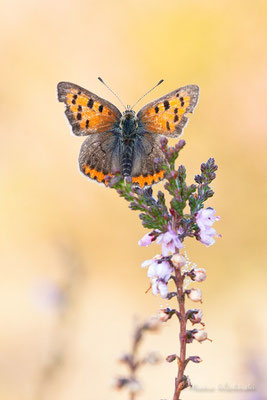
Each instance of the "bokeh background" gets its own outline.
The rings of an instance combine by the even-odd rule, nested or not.
[[[212,343],[193,344],[187,349],[191,355],[198,354],[205,362],[188,366],[188,373],[196,389],[183,392],[183,399],[259,400],[265,398],[267,320],[266,315],[266,184],[267,2],[258,0],[164,0],[63,1],[1,0],[0,44],[1,48],[0,121],[1,142],[0,153],[1,200],[0,358],[0,400],[67,400],[122,399],[128,396],[111,388],[112,378],[125,370],[115,361],[120,353],[129,349],[135,319],[145,319],[168,303],[145,292],[149,282],[139,264],[158,252],[156,244],[149,248],[141,248],[136,244],[145,232],[137,216],[116,193],[86,179],[78,171],[77,158],[82,139],[71,135],[63,112],[64,106],[56,101],[56,84],[63,80],[76,83],[119,105],[116,99],[96,80],[99,75],[130,105],[162,77],[166,82],[140,102],[140,106],[180,86],[193,83],[201,87],[200,102],[182,137],[188,142],[179,159],[187,168],[189,181],[198,172],[200,164],[212,155],[220,166],[214,186],[217,195],[208,202],[222,218],[215,227],[222,236],[210,249],[196,241],[188,241],[186,247],[190,260],[207,269],[208,279],[202,285],[204,318]],[[172,399],[176,365],[164,363],[154,367],[144,367],[140,376],[144,387],[139,399]],[[178,350],[178,324],[174,319],[164,326],[159,334],[147,335],[141,351],[158,350],[164,357]]]

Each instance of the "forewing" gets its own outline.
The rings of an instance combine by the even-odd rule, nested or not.
[[[161,168],[162,161],[167,163],[165,156],[161,149],[160,144],[160,136],[153,134],[148,133],[144,133],[143,135],[137,138],[135,147],[134,152],[133,164],[131,176],[132,176],[132,183],[142,188],[145,186],[150,186],[161,181],[164,177],[166,171]]]
[[[121,115],[120,111],[111,103],[99,97],[93,93],[75,84],[67,82],[60,82],[57,87],[58,91],[58,100],[65,103],[66,107],[65,113],[72,127],[72,130],[75,135],[87,135],[98,132],[102,132],[114,129],[114,128],[119,122]]]
[[[97,133],[97,134],[88,136],[81,147],[79,158],[79,165],[81,172],[90,178],[96,180],[97,182],[107,184],[106,176],[108,175],[113,176],[115,172],[120,172],[120,142],[117,136],[111,132],[107,132],[103,133]]]
[[[199,96],[199,87],[196,85],[187,85],[176,90],[148,104],[139,111],[137,116],[142,124],[145,131],[148,132],[155,133],[172,137],[177,137],[181,135],[188,119],[187,113],[192,113],[197,104]]]

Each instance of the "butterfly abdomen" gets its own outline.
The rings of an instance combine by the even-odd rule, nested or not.
[[[122,172],[123,176],[130,176],[131,174],[133,162],[133,157],[136,137],[137,135],[137,120],[135,114],[132,110],[127,110],[122,117],[120,123],[121,132],[122,150],[122,157],[121,162]]]
[[[127,176],[131,176],[133,161],[134,143],[134,141],[126,145],[123,145],[122,158],[122,173],[124,177]]]

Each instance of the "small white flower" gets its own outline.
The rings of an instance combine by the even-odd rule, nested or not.
[[[188,296],[192,301],[197,302],[202,302],[202,291],[199,289],[197,289],[193,288],[193,290],[192,288],[188,294]]]
[[[185,265],[186,261],[184,256],[179,253],[175,253],[172,257],[172,263],[173,263],[175,267],[180,267]]]
[[[166,261],[161,261],[159,254],[151,260],[147,260],[142,263],[141,267],[148,267],[147,276],[150,278],[152,286],[152,293],[155,295],[160,294],[162,298],[166,298],[168,294],[168,288],[167,283],[171,276],[173,269],[170,264]]]
[[[193,334],[195,340],[196,340],[201,343],[202,342],[206,340],[210,340],[211,341],[208,337],[208,335],[206,331],[202,330],[197,330],[197,332]]]
[[[152,292],[155,296],[156,295],[160,294],[162,298],[166,298],[168,294],[168,288],[167,283],[156,278],[153,278],[152,281]]]
[[[193,281],[201,282],[205,280],[206,278],[206,272],[204,268],[197,268],[191,271],[191,277]]]

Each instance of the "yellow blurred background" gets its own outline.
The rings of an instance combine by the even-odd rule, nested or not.
[[[77,158],[82,139],[71,135],[65,118],[63,105],[56,101],[56,84],[63,80],[76,83],[119,105],[116,99],[96,79],[100,75],[127,104],[132,104],[161,78],[166,79],[164,83],[141,102],[140,106],[183,85],[198,84],[201,90],[200,101],[183,135],[187,143],[178,161],[187,167],[189,182],[198,173],[200,164],[213,156],[220,167],[214,185],[215,197],[208,202],[222,218],[214,227],[223,236],[210,249],[195,240],[187,240],[186,249],[190,260],[207,269],[208,279],[200,285],[204,296],[203,308],[207,331],[214,342],[188,345],[188,354],[200,356],[204,361],[198,365],[190,363],[187,370],[195,389],[184,391],[182,399],[256,400],[267,398],[263,382],[267,372],[266,267],[266,175],[267,115],[266,111],[267,79],[267,2],[258,0],[164,0],[63,1],[1,0],[0,33],[1,62],[0,107],[1,151],[0,159],[1,201],[0,356],[0,400],[86,400],[126,399],[128,394],[114,391],[111,387],[112,377],[125,372],[116,360],[120,353],[130,348],[134,317],[145,319],[167,304],[174,307],[175,299],[169,303],[146,292],[148,280],[140,264],[158,252],[157,244],[143,249],[136,244],[145,232],[137,216],[116,193],[90,181],[80,174],[77,167]],[[164,362],[158,366],[144,367],[140,375],[144,389],[139,399],[172,399],[177,365]],[[156,334],[146,336],[142,351],[157,350],[164,357],[178,351],[178,323],[172,319]]]

